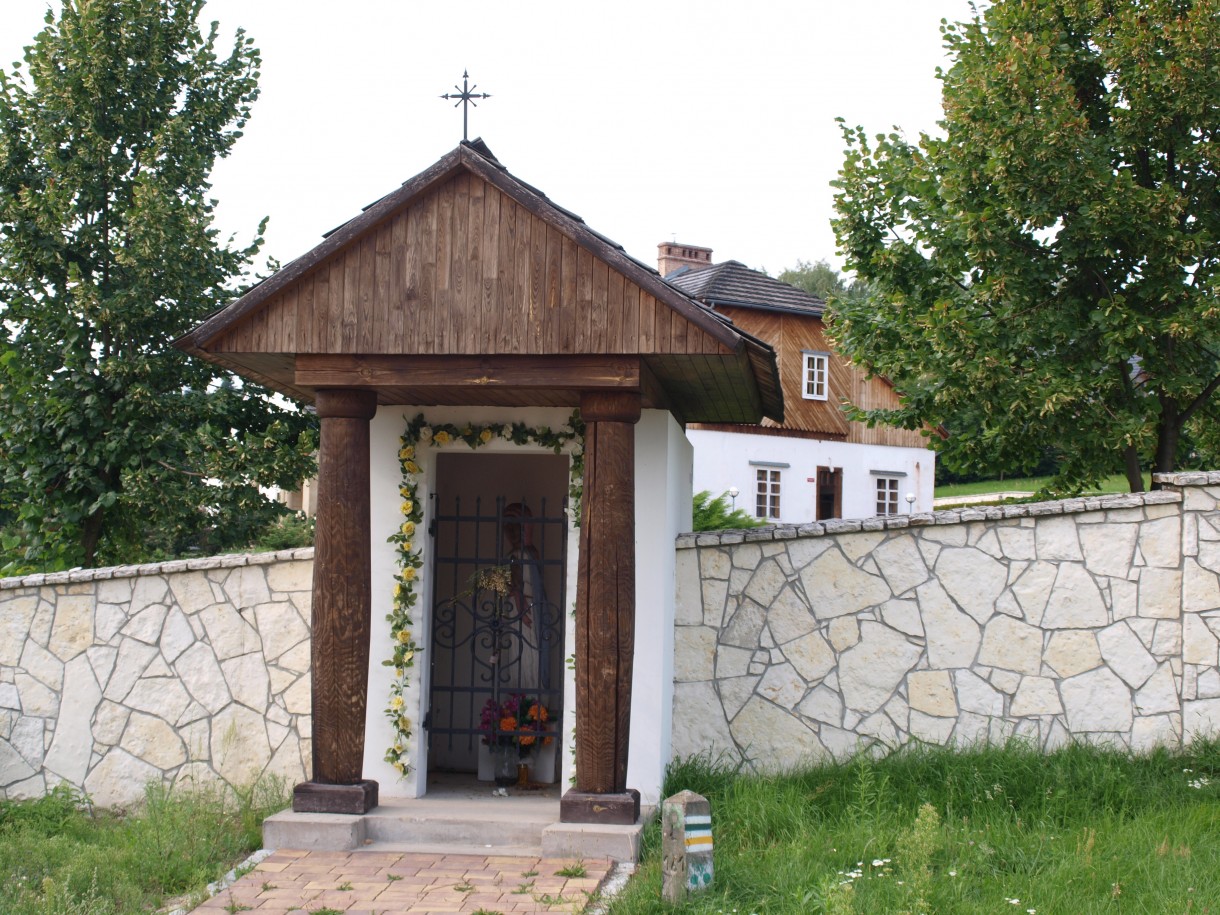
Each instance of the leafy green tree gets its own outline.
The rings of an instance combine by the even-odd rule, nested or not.
[[[863,299],[868,295],[868,284],[857,279],[849,282],[824,259],[813,263],[798,259],[796,266],[782,271],[777,278],[781,281],[797,287],[828,302],[832,299],[846,298]]]
[[[1078,487],[1123,468],[1133,490],[1142,488],[1141,464],[1166,472],[1181,466],[1184,434],[1202,443],[1217,417],[1214,394],[1220,385],[1220,245],[1220,0],[998,0],[967,23],[941,26],[953,65],[939,75],[943,85],[943,135],[923,135],[913,144],[896,133],[870,138],[862,128],[843,128],[847,147],[836,198],[835,235],[851,269],[870,283],[875,294],[865,304],[841,299],[833,320],[837,342],[856,362],[890,378],[907,399],[894,414],[870,413],[866,418],[907,426],[946,421],[953,429],[958,467],[997,459],[1012,469],[1038,461],[1048,448],[1059,453],[1060,485]]]
[[[218,54],[216,23],[205,38],[196,25],[204,0],[65,0],[58,19],[52,11],[24,57],[28,73],[0,74],[0,489],[15,512],[25,561],[43,568],[129,559],[240,544],[278,510],[259,491],[259,485],[292,485],[311,469],[312,418],[173,349],[170,342],[227,301],[262,242],[261,230],[245,249],[221,241],[212,225],[209,172],[240,135],[257,92],[259,53],[240,30],[228,55]]]
[[[703,490],[693,495],[693,527],[695,531],[704,531],[728,529],[733,530],[747,529],[761,526],[765,523],[750,516],[744,509],[731,509],[727,492],[713,499],[709,490]]]

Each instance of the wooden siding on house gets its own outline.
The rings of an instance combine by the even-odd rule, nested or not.
[[[880,378],[867,379],[865,373],[838,354],[827,340],[822,320],[815,316],[720,305],[717,310],[731,319],[737,327],[772,344],[776,351],[785,404],[784,422],[779,424],[765,418],[762,425],[850,443],[928,448],[928,442],[921,432],[879,425],[872,428],[863,423],[849,421],[842,408],[845,401],[864,409],[897,408],[900,399],[892,385]],[[805,399],[803,395],[803,352],[824,352],[829,354],[828,365],[829,398],[824,401]]]
[[[408,203],[275,295],[266,305],[228,328],[207,346],[212,353],[274,352],[301,353],[550,355],[576,353],[730,355],[725,345],[477,175],[463,172]]]

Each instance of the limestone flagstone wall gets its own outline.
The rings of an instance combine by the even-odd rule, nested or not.
[[[678,539],[672,756],[723,752],[765,769],[919,740],[943,745],[1023,738],[1048,751],[1073,738],[1142,749],[1220,730],[1220,473],[1164,475],[1160,492],[729,532],[683,535]],[[293,783],[308,778],[310,761],[309,613],[313,550],[298,550],[0,579],[0,798],[34,797],[63,781],[86,791],[102,807],[135,802],[148,781],[220,781],[239,786],[271,773]]]
[[[0,580],[0,798],[33,798],[62,782],[86,791],[100,806],[125,805],[140,799],[146,782],[222,781],[239,787],[271,773],[294,783],[306,777],[310,764],[310,651],[309,628],[313,549],[223,556],[148,565],[86,570]]]
[[[679,537],[673,755],[723,754],[762,769],[784,768],[806,760],[848,757],[863,748],[893,748],[914,741],[957,746],[1022,738],[1047,751],[1074,739],[1140,750],[1216,733],[1220,727],[1220,509],[1220,473],[1158,475],[1165,488],[1158,492],[732,532],[692,534]]]

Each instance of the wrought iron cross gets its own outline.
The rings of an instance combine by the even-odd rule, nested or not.
[[[477,105],[474,99],[484,99],[492,97],[487,93],[473,93],[473,89],[477,88],[477,84],[473,86],[468,85],[468,72],[464,70],[463,75],[463,83],[460,91],[453,93],[447,93],[439,97],[447,100],[456,98],[455,107],[459,104],[463,106],[463,141],[468,141],[468,105]],[[455,83],[454,89],[459,90]]]

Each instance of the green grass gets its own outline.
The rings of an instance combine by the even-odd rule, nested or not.
[[[1086,747],[1071,747],[1046,757],[1019,746],[964,752],[922,749],[900,752],[882,761],[860,760],[768,778],[742,775],[700,759],[671,767],[665,789],[666,796],[688,787],[711,801],[715,853],[714,886],[676,907],[662,903],[659,826],[654,822],[647,831],[641,869],[609,909],[611,915],[675,912],[692,913],[933,913],[1024,912],[1052,913],[1217,912],[1220,898],[1220,743],[1203,743],[1179,754],[1161,750],[1145,758]]]
[[[1023,477],[958,484],[949,484],[936,487],[934,493],[935,498],[981,495],[996,492],[1022,491],[1036,493],[1050,485],[1052,477]],[[1129,492],[1130,488],[1124,475],[1119,474],[1105,478],[1094,492],[1109,493]],[[1150,481],[1146,479],[1144,485],[1148,485]]]
[[[215,789],[171,790],[158,785],[149,786],[143,805],[127,815],[91,810],[81,796],[61,786],[39,801],[0,802],[0,911],[36,915],[135,915],[158,910],[169,898],[200,892],[260,845],[262,818],[286,804],[286,793],[282,784],[263,783],[245,791],[226,795]]]

